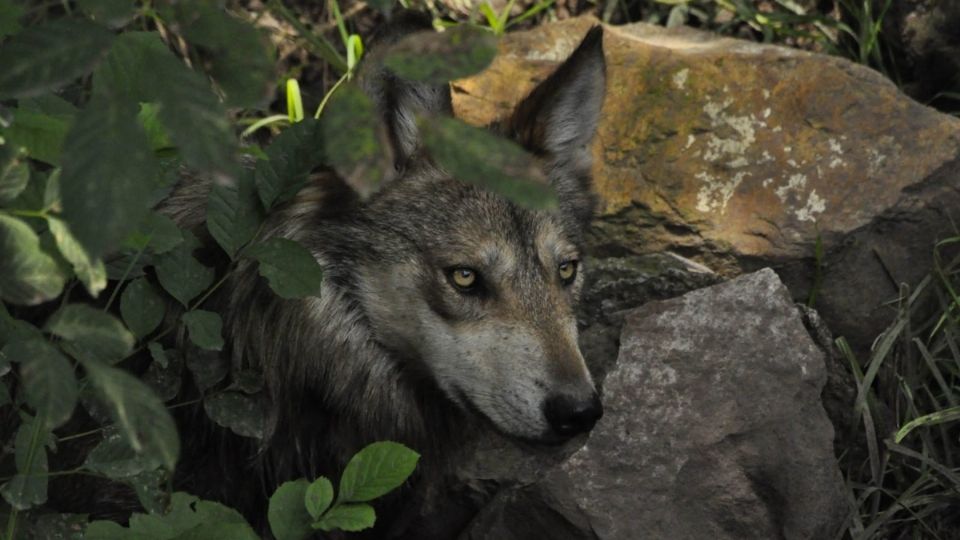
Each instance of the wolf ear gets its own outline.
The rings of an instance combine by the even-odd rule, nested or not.
[[[398,77],[383,65],[383,56],[392,44],[415,32],[432,30],[432,21],[427,14],[404,10],[395,15],[374,38],[370,46],[371,51],[360,74],[360,84],[366,94],[370,97],[387,128],[393,153],[394,166],[400,171],[418,146],[420,139],[416,123],[417,114],[439,114],[452,115],[451,93],[448,84],[435,85],[404,80]]]
[[[507,133],[528,150],[548,160],[551,181],[557,193],[563,210],[587,223],[592,215],[594,199],[590,189],[590,170],[592,162],[589,146],[595,134],[605,93],[605,63],[602,45],[602,27],[596,25],[588,32],[579,46],[555,72],[533,90],[530,95],[518,104],[506,125]]]

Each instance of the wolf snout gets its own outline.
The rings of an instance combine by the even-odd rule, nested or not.
[[[578,434],[590,431],[603,414],[603,407],[598,394],[594,392],[586,399],[566,394],[560,394],[549,397],[544,403],[544,414],[554,432],[561,437],[568,438]]]

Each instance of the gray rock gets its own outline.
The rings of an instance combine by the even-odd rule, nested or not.
[[[674,299],[650,303],[628,314],[623,331],[621,353],[604,384],[605,415],[584,445],[562,463],[547,470],[540,479],[503,490],[477,516],[461,537],[471,539],[491,538],[614,539],[659,538],[681,539],[832,538],[846,512],[843,484],[832,451],[833,430],[818,397],[826,379],[823,356],[806,331],[785,287],[771,270],[764,270]]]

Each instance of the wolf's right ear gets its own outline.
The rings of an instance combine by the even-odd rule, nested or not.
[[[432,85],[427,83],[407,81],[398,77],[383,65],[383,58],[392,44],[413,33],[423,31],[432,31],[432,21],[428,14],[405,10],[398,13],[380,30],[371,43],[369,54],[360,72],[360,85],[373,102],[387,129],[393,153],[393,161],[397,170],[401,170],[421,142],[415,119],[418,114],[439,114],[452,115],[453,109],[449,84]]]

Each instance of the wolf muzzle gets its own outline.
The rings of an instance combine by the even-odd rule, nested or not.
[[[603,407],[598,394],[594,391],[588,398],[584,399],[565,394],[560,394],[549,397],[544,403],[544,414],[555,434],[563,438],[568,439],[578,434],[590,431],[603,414]]]

